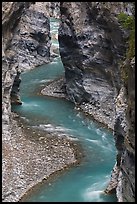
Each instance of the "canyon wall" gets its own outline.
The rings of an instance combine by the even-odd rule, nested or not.
[[[38,2],[34,4],[31,2],[26,3],[26,2],[17,3],[12,2],[8,3],[9,2],[3,2],[3,7],[2,32],[3,30],[2,37],[3,48],[2,53],[3,60],[2,62],[3,68],[2,73],[2,77],[3,97],[5,88],[8,93],[8,97],[11,91],[11,103],[21,103],[19,96],[19,88],[20,79],[17,79],[12,90],[12,86],[15,78],[19,77],[21,71],[31,69],[39,65],[47,63],[50,61],[50,45],[51,47],[50,38],[50,26],[49,19],[46,15],[45,9],[46,5],[42,5]],[[9,80],[8,89],[6,84]],[[39,9],[42,7],[44,9]],[[19,74],[16,76],[17,72]]]
[[[109,128],[113,129],[116,145],[118,151],[117,156],[117,160],[113,170],[111,180],[109,185],[105,192],[107,193],[116,192],[119,202],[130,202],[134,201],[135,192],[134,191],[134,170],[135,166],[134,161],[134,114],[135,110],[134,105],[134,62],[130,59],[128,64],[129,70],[128,76],[129,76],[128,86],[126,87],[121,76],[121,63],[125,60],[126,52],[128,48],[127,40],[129,37],[129,33],[124,29],[118,21],[117,15],[122,12],[132,16],[132,4],[128,3],[118,2],[62,2],[60,6],[61,20],[59,31],[59,38],[60,54],[65,70],[65,89],[69,99],[90,115],[95,119],[104,124]]]
[[[32,182],[31,178],[28,178],[28,172],[27,165],[37,166],[39,161],[36,158],[33,160],[34,153],[32,156],[31,152],[35,145],[28,140],[24,140],[24,135],[22,132],[22,128],[17,126],[16,122],[13,120],[13,116],[11,112],[11,103],[21,104],[19,93],[19,85],[21,81],[20,76],[21,71],[25,71],[39,65],[44,64],[50,61],[50,29],[49,20],[47,16],[43,5],[43,9],[39,10],[38,7],[40,7],[39,2],[36,5],[32,2],[2,2],[2,202],[17,202],[22,193],[24,189],[28,187]],[[31,172],[33,175],[34,180],[38,179],[37,168],[36,166]],[[22,158],[28,158],[31,156],[30,161],[26,163],[27,160]],[[38,170],[40,178],[43,173]],[[38,147],[37,143],[36,147]]]
[[[53,5],[48,2],[3,2],[2,5],[2,116],[3,168],[3,201],[17,201],[20,195],[22,186],[26,185],[22,179],[15,176],[18,171],[18,162],[14,160],[12,133],[13,126],[11,112],[11,102],[21,104],[19,93],[20,75],[21,71],[27,70],[50,61],[50,28],[48,16],[52,16],[58,18],[59,14],[59,4],[60,6],[60,14],[61,21],[59,31],[59,40],[60,52],[65,71],[65,90],[70,100],[80,107],[84,111],[109,128],[113,129],[116,145],[118,151],[117,156],[117,161],[112,173],[112,178],[110,184],[106,190],[107,194],[116,190],[118,201],[125,202],[134,202],[135,190],[135,166],[134,162],[135,148],[135,134],[134,130],[135,126],[135,80],[134,76],[135,66],[135,58],[131,59],[125,62],[128,67],[128,81],[125,87],[120,74],[121,70],[120,65],[125,58],[126,51],[128,47],[127,43],[128,33],[121,26],[118,22],[117,13],[124,12],[131,15],[132,6],[130,3],[116,2],[63,2],[53,2]],[[11,167],[15,170],[12,174],[9,170]],[[11,162],[8,164],[6,158],[10,158]],[[6,185],[6,178],[10,179]],[[17,184],[20,180],[20,189]],[[19,131],[15,128],[14,133]],[[15,187],[17,191],[15,195]]]
[[[65,68],[66,86],[66,91],[69,96],[70,100],[76,103],[81,104],[81,107],[87,112],[91,112],[94,118],[105,124],[110,128],[113,129],[114,121],[114,99],[117,93],[120,88],[121,81],[119,73],[119,68],[118,64],[123,58],[126,49],[125,42],[126,34],[124,35],[123,31],[118,24],[117,20],[114,16],[104,4],[96,3],[90,3],[82,2],[74,3],[72,2],[68,3],[69,2],[61,4],[61,24],[59,30],[59,36],[60,52],[63,64]]]

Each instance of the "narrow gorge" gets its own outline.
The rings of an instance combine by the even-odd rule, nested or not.
[[[36,195],[33,201],[65,201],[125,202],[135,202],[135,86],[135,21],[135,4],[127,2],[2,2],[2,202],[23,202],[24,195],[30,197],[38,189],[45,189],[43,182],[48,182],[47,197],[41,199]],[[51,182],[57,179],[54,190],[55,194],[54,200],[50,188]],[[63,197],[59,197],[58,185],[62,186]],[[83,199],[77,194],[81,191],[85,191]],[[65,190],[63,186],[68,184],[69,188]],[[76,179],[74,187],[72,188],[74,179]],[[88,179],[89,190],[86,179]],[[62,178],[59,182],[57,178]],[[116,151],[114,147],[115,140]]]

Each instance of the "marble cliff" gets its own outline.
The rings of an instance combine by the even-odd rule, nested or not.
[[[4,145],[3,156],[3,194],[5,201],[9,194],[13,200],[12,189],[14,186],[7,190],[5,185],[6,165],[4,158],[6,153],[9,148],[10,144],[11,133],[13,128],[12,124],[11,103],[16,103],[21,104],[21,100],[19,96],[20,72],[27,70],[50,61],[50,33],[49,16],[60,18],[60,25],[58,39],[61,58],[65,69],[65,91],[69,99],[72,101],[85,112],[90,115],[96,120],[102,123],[113,130],[114,135],[118,152],[110,183],[106,190],[106,193],[116,192],[119,202],[133,202],[135,198],[135,166],[134,162],[135,150],[135,135],[134,131],[135,121],[135,86],[134,88],[135,80],[134,75],[135,63],[134,54],[127,59],[126,54],[129,47],[128,43],[129,33],[119,22],[117,16],[120,13],[125,13],[129,15],[133,15],[133,3],[113,2],[54,2],[54,3],[48,2],[3,2],[2,7],[2,103],[3,141]],[[125,83],[121,75],[121,67],[128,71],[128,77]],[[59,5],[60,7],[60,16],[59,13]]]
[[[110,2],[64,2],[60,4],[61,22],[59,30],[59,37],[60,53],[65,70],[65,89],[70,100],[81,107],[85,112],[90,114],[97,120],[104,124],[109,128],[113,129],[116,145],[118,151],[116,164],[113,170],[110,184],[105,192],[110,193],[116,191],[119,202],[130,202],[134,201],[135,191],[135,178],[134,165],[135,147],[134,149],[135,137],[134,129],[135,121],[134,122],[135,108],[134,104],[135,96],[135,88],[134,69],[135,63],[134,54],[130,55],[130,57],[126,57],[127,50],[130,49],[127,40],[129,38],[129,34],[118,21],[118,14],[123,13],[130,15],[135,12],[131,4],[119,2],[114,3]],[[128,77],[124,77],[121,74],[121,69],[126,72]]]

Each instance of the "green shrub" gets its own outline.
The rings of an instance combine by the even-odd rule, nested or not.
[[[118,19],[120,23],[123,27],[123,28],[128,30],[129,32],[129,38],[127,44],[128,42],[128,48],[126,52],[126,61],[121,64],[121,76],[126,87],[128,83],[128,75],[130,67],[129,63],[131,59],[135,56],[135,20],[134,16],[129,16],[126,14],[122,12],[118,15]]]
[[[128,59],[132,59],[135,55],[135,29],[133,29],[132,31],[131,29],[129,40],[129,47],[127,53],[127,55]]]
[[[126,14],[122,12],[119,14],[118,15],[118,19],[121,24],[123,27],[124,28],[128,30],[129,30],[130,34],[129,35],[128,47],[127,54],[127,58],[130,59],[134,57],[135,53],[135,20],[134,16],[129,16]]]
[[[134,17],[133,16],[129,16],[126,14],[122,12],[119,14],[118,15],[118,19],[120,23],[121,23],[124,28],[128,29],[132,29],[133,27],[134,21]]]

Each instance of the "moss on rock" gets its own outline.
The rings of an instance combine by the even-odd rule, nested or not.
[[[126,58],[124,62],[122,63],[121,68],[121,76],[123,81],[125,85],[126,86],[127,86],[128,78],[128,74],[130,66],[130,62],[133,58],[135,55],[135,19],[134,15],[130,16],[122,12],[117,16],[119,21],[123,28],[127,30],[129,33],[128,42],[127,40],[128,47],[127,49],[125,58]]]

